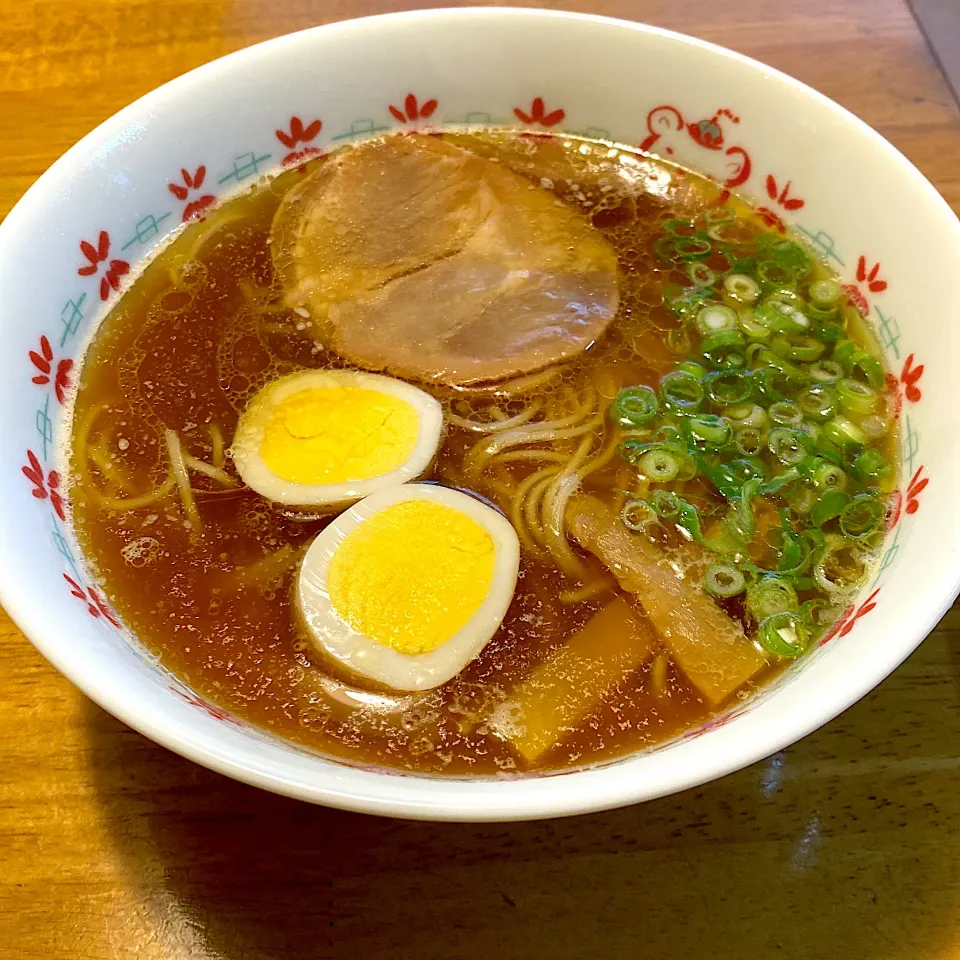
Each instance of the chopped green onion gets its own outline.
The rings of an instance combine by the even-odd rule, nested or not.
[[[850,376],[854,377],[859,373],[865,378],[868,384],[876,389],[880,389],[885,384],[885,374],[881,363],[876,357],[866,351],[861,350],[854,354],[850,363]]]
[[[794,273],[772,260],[766,260],[759,263],[756,268],[756,277],[762,289],[769,290],[780,287],[787,287],[794,282]]]
[[[694,224],[690,219],[671,218],[663,222],[663,229],[669,234],[679,237],[694,237],[697,231]]]
[[[751,310],[745,309],[741,309],[738,314],[738,325],[741,330],[748,338],[752,342],[764,343],[770,340],[772,333],[771,329],[766,326],[755,319]]]
[[[760,288],[756,281],[751,277],[744,274],[729,274],[724,278],[723,287],[728,296],[736,302],[742,304],[752,304],[759,298]]]
[[[868,385],[852,378],[844,378],[837,382],[837,392],[841,408],[847,415],[862,416],[872,413],[877,404],[878,396],[876,391]]]
[[[685,419],[682,426],[684,432],[689,441],[711,447],[721,447],[729,441],[732,433],[730,424],[722,417],[710,414],[699,414]]]
[[[779,355],[792,360],[805,361],[812,361],[817,359],[822,355],[826,348],[825,344],[809,336],[779,334],[774,336],[770,348]]]
[[[704,576],[704,587],[708,593],[716,597],[725,598],[736,596],[744,591],[746,587],[746,582],[743,574],[734,564],[715,564],[708,568]]]
[[[839,517],[845,508],[851,501],[850,495],[837,488],[829,489],[821,495],[811,510],[811,518],[816,527],[822,527],[831,520]]]
[[[758,456],[751,454],[745,454],[744,456],[730,461],[725,466],[740,480],[744,482],[754,479],[765,480],[767,473],[767,468],[763,461]]]
[[[811,283],[807,294],[813,303],[821,307],[828,307],[835,306],[843,294],[842,285],[835,279],[824,279]]]
[[[833,463],[841,466],[844,462],[844,454],[843,449],[827,437],[822,430],[815,441],[815,448],[818,455]]]
[[[660,381],[659,394],[661,402],[668,411],[676,413],[688,413],[696,411],[704,401],[704,389],[702,381],[688,371],[677,370],[665,375]]]
[[[792,426],[797,426],[803,421],[803,414],[798,404],[792,401],[777,401],[768,407],[768,413],[773,422],[781,425]]]
[[[708,267],[705,263],[698,261],[694,261],[689,264],[687,268],[687,273],[694,285],[698,287],[706,287],[713,283],[716,276],[713,270]]]
[[[825,628],[831,620],[835,618],[837,612],[835,606],[823,598],[811,598],[800,605],[800,618],[809,631],[813,632]]]
[[[723,414],[734,427],[751,427],[764,432],[768,425],[768,416],[766,410],[758,404],[751,404],[746,403],[725,408]]]
[[[844,490],[847,484],[847,475],[841,467],[821,457],[812,457],[799,466],[800,472],[804,476],[819,489],[824,491],[831,490]]]
[[[609,408],[609,416],[612,421],[625,429],[633,429],[645,425],[654,419],[659,411],[659,406],[656,393],[649,386],[636,386],[624,389],[620,391]]]
[[[775,576],[765,576],[750,586],[747,591],[746,606],[747,611],[755,620],[762,621],[771,615],[783,611],[793,611],[797,609],[798,603],[796,592],[794,588],[786,579]]]
[[[810,364],[807,371],[812,379],[821,383],[832,383],[840,379],[844,374],[844,370],[842,366],[835,360],[821,360]]]
[[[775,332],[789,334],[802,334],[807,332],[811,326],[809,318],[796,307],[778,300],[768,300],[754,309],[754,319]]]
[[[745,341],[742,333],[733,329],[710,336],[700,343],[700,350],[703,357],[712,367],[722,369],[744,369],[747,363],[744,351]]]
[[[715,403],[724,405],[741,403],[751,397],[753,390],[749,372],[725,370],[711,373],[706,377],[708,394]]]
[[[800,474],[797,467],[789,467],[787,470],[775,476],[761,487],[760,492],[762,495],[775,494],[799,478]]]
[[[817,320],[820,324],[819,328],[815,330],[815,334],[819,340],[825,343],[835,343],[842,339],[846,332],[844,326],[839,323],[828,322],[829,318],[815,317],[812,311],[808,314],[813,320]]]
[[[666,519],[672,519],[679,515],[683,502],[680,497],[673,493],[665,490],[657,490],[653,496],[653,505],[659,515]]]
[[[824,422],[834,417],[837,413],[838,403],[836,394],[832,388],[827,386],[813,386],[802,392],[797,396],[797,402],[804,415],[817,422]]]
[[[892,465],[886,456],[875,448],[867,448],[854,459],[851,469],[855,477],[864,483],[876,483],[885,479],[891,473]]]
[[[737,325],[737,313],[729,307],[717,304],[711,304],[702,308],[697,315],[696,321],[697,327],[701,334],[706,337],[717,334],[735,330]]]
[[[700,259],[709,255],[713,248],[711,243],[707,240],[699,237],[677,237],[673,242],[673,248],[676,256],[682,259]]]
[[[823,432],[826,438],[848,454],[852,453],[865,446],[867,439],[864,433],[854,423],[842,416],[837,416],[823,426]]]
[[[831,329],[829,333],[824,337],[820,331],[818,335],[821,340],[832,342],[840,337],[834,336],[834,332],[833,328],[842,331],[842,325],[832,322],[836,320],[837,310],[836,306],[826,307],[822,307],[813,302],[806,305],[805,311],[810,319],[816,323],[822,325],[829,325]]]
[[[744,427],[737,430],[734,435],[734,440],[737,450],[746,455],[751,456],[757,455],[762,451],[764,444],[764,436],[759,430],[753,427]]]
[[[707,375],[707,370],[700,364],[690,360],[680,363],[677,368],[677,371],[691,375],[699,380],[703,380]]]
[[[839,524],[843,534],[854,539],[861,539],[875,533],[880,527],[885,519],[886,509],[879,499],[869,494],[861,494],[854,498],[844,509],[840,515]]]
[[[821,557],[814,567],[813,571],[814,579],[818,586],[828,594],[833,595],[844,593],[855,587],[863,578],[866,572],[867,557],[857,543],[836,535],[831,535],[826,538]]]
[[[682,460],[675,452],[663,447],[656,447],[645,452],[638,462],[638,469],[644,477],[654,482],[666,482],[676,478],[681,468]]]
[[[789,239],[780,239],[769,246],[768,252],[772,260],[790,273],[794,279],[801,279],[809,273],[811,266],[810,256],[801,246]]]
[[[809,640],[809,634],[798,614],[786,611],[773,614],[762,621],[758,629],[757,636],[761,644],[770,652],[780,657],[795,658],[803,652]]]
[[[643,500],[628,500],[624,505],[621,511],[622,522],[631,530],[636,531],[643,531],[649,523],[657,521],[657,513],[649,503]]]
[[[808,439],[798,431],[783,427],[776,427],[767,434],[767,447],[776,458],[788,466],[799,464],[807,455]]]

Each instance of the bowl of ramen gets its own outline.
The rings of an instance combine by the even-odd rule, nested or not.
[[[726,50],[642,25],[542,10],[424,11],[336,24],[267,42],[196,70],[136,102],[86,137],[40,178],[0,227],[2,378],[0,585],[4,607],[48,659],[105,709],[169,748],[237,779],[312,802],[406,817],[489,820],[565,815],[649,799],[704,782],[771,754],[835,716],[885,677],[927,634],[958,591],[960,454],[956,443],[960,230],[948,206],[906,159],[862,122],[802,84]]]

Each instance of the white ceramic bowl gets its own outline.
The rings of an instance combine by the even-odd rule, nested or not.
[[[101,706],[161,744],[225,774],[294,797],[360,811],[430,819],[501,820],[566,815],[654,798],[715,778],[770,754],[826,722],[871,689],[916,647],[954,599],[960,578],[958,387],[960,383],[960,225],[946,204],[913,166],[869,127],[811,89],[744,57],[686,37],[627,22],[535,10],[465,9],[409,13],[335,24],[270,41],[198,69],[139,100],[84,138],[35,184],[0,227],[0,599],[11,616],[48,659]],[[255,176],[373,130],[482,123],[575,132],[635,144],[723,180],[807,234],[855,289],[878,327],[902,399],[903,467],[900,497],[879,571],[830,640],[757,695],[709,724],[660,747],[605,765],[556,775],[510,779],[442,779],[390,773],[326,760],[204,704],[113,622],[77,550],[59,498],[64,400],[91,332],[141,265],[188,214]]]

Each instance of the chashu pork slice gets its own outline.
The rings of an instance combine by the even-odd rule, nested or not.
[[[601,336],[616,313],[618,302],[616,254],[588,220],[549,192],[493,162],[429,136],[396,136],[363,144],[328,163],[286,196],[275,218],[271,241],[274,262],[288,306],[307,309],[320,323],[324,344],[357,365],[414,379],[456,385],[498,380],[530,372],[579,354]]]

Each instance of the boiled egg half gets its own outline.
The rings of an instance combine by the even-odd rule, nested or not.
[[[256,394],[240,418],[230,453],[242,480],[253,490],[276,503],[297,506],[330,506],[351,503],[379,489],[403,483],[423,475],[437,452],[443,423],[442,406],[423,390],[391,377],[354,371],[329,370],[300,372],[274,381]]]
[[[380,490],[347,509],[317,536],[303,557],[295,593],[302,624],[321,659],[362,684],[411,692],[436,687],[453,677],[481,652],[501,624],[514,594],[519,567],[519,543],[514,528],[500,513],[469,495],[441,486],[414,483]]]

